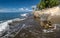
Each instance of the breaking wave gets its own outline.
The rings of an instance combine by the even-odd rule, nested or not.
[[[15,18],[15,19],[9,20],[8,20],[4,22],[0,21],[3,23],[0,23],[0,35],[2,36],[3,33],[9,30],[9,24],[7,23],[12,23],[14,21],[18,21],[22,20],[21,21],[26,19],[24,18],[25,19]]]
[[[26,17],[28,13],[24,13],[26,14],[21,14],[21,16]]]

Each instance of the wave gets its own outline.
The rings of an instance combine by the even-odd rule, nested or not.
[[[1,24],[3,21],[0,21]]]
[[[21,18],[16,18],[11,20],[16,21],[21,21],[26,19],[27,18],[19,19]]]
[[[4,21],[6,22],[0,23],[0,35],[2,35],[2,32],[8,31],[9,30],[9,26],[8,23],[12,23],[14,21],[21,21],[26,19],[24,18],[25,19],[16,18],[15,19]]]
[[[24,13],[26,14],[20,14],[21,16],[26,17],[28,13]]]
[[[2,33],[3,31],[3,33],[9,29],[9,27],[8,22],[12,22],[12,20],[11,20],[4,22],[0,24],[0,33]]]

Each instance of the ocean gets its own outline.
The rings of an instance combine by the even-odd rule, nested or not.
[[[29,16],[31,12],[19,12],[11,13],[13,12],[10,13],[0,13],[0,36],[2,36],[5,38],[6,37],[2,35],[5,35],[10,33],[11,32],[8,33],[9,30],[14,30],[15,29],[16,30],[20,29],[21,25],[16,24],[18,25],[17,26],[13,26],[13,28],[14,29],[9,29],[12,28],[11,25],[10,27],[8,23],[11,22],[13,22],[13,20],[24,20],[24,19],[28,17],[26,16]],[[7,30],[7,34],[6,32]],[[14,31],[14,32],[15,32],[16,31]],[[5,33],[6,34],[4,34],[4,33]]]
[[[29,12],[19,12],[11,13],[13,12],[9,13],[11,12],[7,13],[0,13],[0,21],[11,20],[11,19],[20,18],[24,18],[22,17],[28,13],[31,13]]]

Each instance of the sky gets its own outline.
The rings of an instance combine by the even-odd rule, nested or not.
[[[41,1],[39,0],[0,0],[0,12],[17,12],[28,11],[32,11],[32,7],[36,7],[36,5]]]

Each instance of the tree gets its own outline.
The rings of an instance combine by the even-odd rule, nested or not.
[[[58,0],[41,0],[40,3],[37,4],[37,8],[40,9],[48,8],[56,6],[60,4],[60,1]]]
[[[57,0],[51,0],[49,3],[50,7],[56,6],[59,5],[59,1]]]
[[[45,8],[45,4],[43,0],[42,2],[37,5],[37,8],[40,9],[44,9]]]

